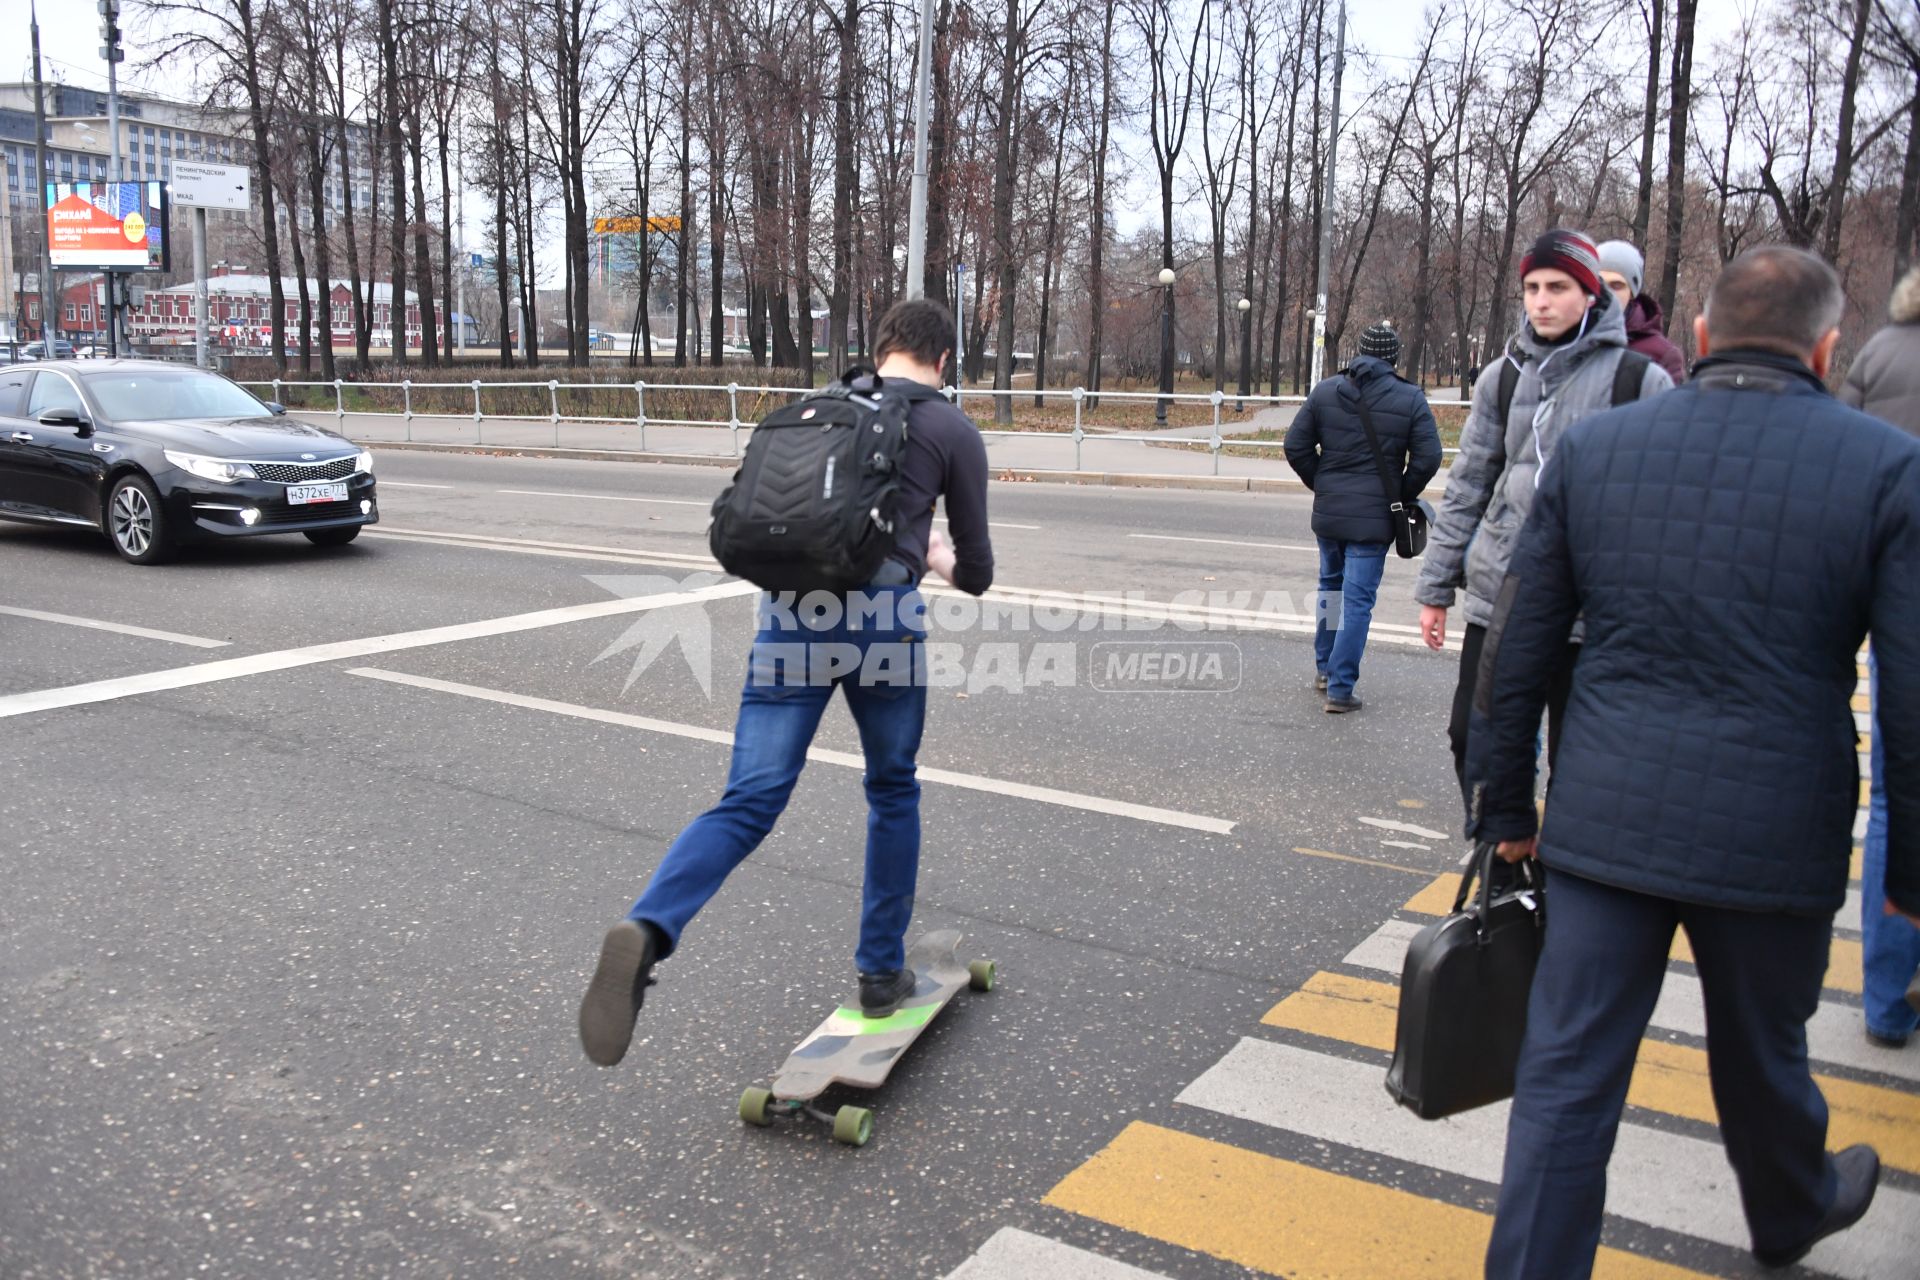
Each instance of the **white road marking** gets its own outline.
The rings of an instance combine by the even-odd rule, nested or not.
[[[1165,1280],[1158,1274],[1016,1228],[1001,1228],[945,1280]]]
[[[1406,849],[1427,852],[1431,851],[1430,845],[1401,841],[1386,840],[1381,842],[1384,847]]]
[[[733,735],[729,732],[447,681],[372,668],[354,668],[348,674],[522,708],[721,745],[732,745]],[[923,767],[916,770],[919,780],[1004,796],[1012,796],[1074,809],[1222,835],[1231,833],[1237,824],[1222,819],[947,770]],[[865,759],[857,754],[810,747],[806,757],[811,761],[864,770]]]
[[[728,582],[690,591],[604,600],[479,621],[258,654],[63,687],[0,696],[0,718],[192,686],[340,660],[501,635],[748,594],[758,590],[746,582]]]
[[[689,506],[709,509],[712,505],[711,501],[678,500],[646,497],[609,495],[552,491],[536,491],[512,489],[496,489],[495,493],[522,496],[541,496],[548,497]]]
[[[403,482],[388,480],[377,480],[377,488],[412,488],[445,490],[454,488],[455,486],[447,484],[416,482]]]
[[[1509,1104],[1488,1106],[1439,1121],[1424,1121],[1394,1103],[1381,1087],[1384,1062],[1360,1061],[1270,1041],[1245,1038],[1176,1098],[1182,1103],[1493,1184],[1501,1180]],[[1751,1240],[1734,1178],[1719,1142],[1627,1122],[1620,1126],[1607,1185],[1607,1213],[1745,1251]],[[1883,1184],[1861,1224],[1816,1246],[1806,1265],[1822,1273],[1862,1280],[1903,1274],[1920,1250],[1920,1195]]]
[[[0,606],[0,614],[45,622],[62,624],[203,648],[227,647],[230,642],[126,624],[16,607]]]
[[[1096,593],[1081,593],[996,584],[985,599],[985,605],[1027,604],[1121,618],[1190,623],[1198,627],[1232,631],[1260,631],[1287,634],[1313,634],[1316,621],[1307,615],[1139,600]],[[509,538],[487,535],[382,526],[369,535],[539,555],[577,553],[575,558],[633,560],[711,570],[720,568],[710,556],[598,545]],[[1374,622],[1370,631],[1374,641],[1418,648],[1425,647],[1416,627]],[[930,582],[921,584],[922,595],[960,597],[966,593]],[[1461,641],[1456,637],[1445,645],[1449,652],[1459,652]]]
[[[1920,1082],[1920,1055],[1877,1047],[1865,1039],[1860,1008],[1838,1001],[1822,1000],[1807,1026],[1809,1055],[1817,1061]],[[1698,977],[1669,970],[1651,1021],[1652,1026],[1701,1038],[1707,1036],[1704,997]],[[1426,924],[1392,919],[1345,956],[1345,965],[1374,970],[1399,978],[1409,944]]]
[[[1318,552],[1317,546],[1241,541],[1200,537],[1130,533],[1127,537],[1136,539],[1219,545],[1260,549],[1270,549],[1299,552]]]
[[[382,527],[365,531],[367,535],[413,541],[524,554],[593,560],[613,560],[626,563],[638,561],[714,571],[720,569],[710,556],[617,547],[504,538],[485,535]]]
[[[1393,820],[1370,817],[1358,817],[1359,822],[1382,830],[1421,837],[1430,841],[1447,841],[1451,838],[1445,833],[1411,824]]]

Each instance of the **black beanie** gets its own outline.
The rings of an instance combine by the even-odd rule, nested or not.
[[[1396,365],[1402,350],[1400,337],[1392,326],[1384,320],[1368,327],[1361,335],[1359,341],[1359,354],[1379,359],[1390,365]]]

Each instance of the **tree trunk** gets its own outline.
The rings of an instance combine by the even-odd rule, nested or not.
[[[1653,181],[1654,136],[1657,127],[1665,17],[1665,0],[1648,0],[1651,6],[1648,21],[1650,43],[1642,119],[1642,132],[1635,209],[1632,224],[1632,242],[1642,253],[1646,252],[1650,218]]]
[[[993,389],[1011,392],[1014,363],[1015,300],[1018,266],[1013,240],[1013,214],[1016,153],[1016,113],[1019,108],[1021,49],[1020,0],[1006,0],[994,159],[993,206],[993,246],[998,274],[997,287],[998,303]],[[994,416],[996,424],[1009,427],[1013,421],[1011,395],[994,396]]]
[[[1833,173],[1827,205],[1822,253],[1830,264],[1838,259],[1845,202],[1854,162],[1854,138],[1859,82],[1873,0],[1849,0],[1855,12],[1843,81]]]
[[[420,120],[412,121],[408,149],[412,162],[413,219],[412,223],[416,264],[418,268],[422,341],[421,350],[423,363],[430,367],[439,365],[439,346],[436,310],[432,292],[434,275],[432,249],[429,238],[431,215],[425,198],[422,132]]]
[[[932,98],[929,126],[929,161],[926,218],[925,297],[950,306],[949,277],[952,269],[950,211],[948,185],[948,135],[952,112],[950,77],[952,0],[941,0],[936,22],[930,93]]]
[[[1894,252],[1894,284],[1898,284],[1907,272],[1920,248],[1920,186],[1920,61],[1914,64],[1915,90],[1909,112],[1908,136],[1902,172],[1900,195],[1897,206]]]
[[[320,121],[316,115],[306,120],[305,137],[314,247],[320,295],[320,351],[322,380],[332,382],[337,376],[333,346],[333,290],[331,248],[326,217],[325,182],[325,166],[320,144]],[[344,204],[351,206],[351,189],[344,193]]]
[[[1104,4],[1101,49],[1101,85],[1100,108],[1093,156],[1090,260],[1089,271],[1089,319],[1086,388],[1095,394],[1101,389],[1105,313],[1106,309],[1105,252],[1108,235],[1107,195],[1107,163],[1113,107],[1113,59],[1112,50],[1117,0],[1107,0]],[[1088,400],[1089,407],[1098,407],[1098,398],[1097,394]]]
[[[1691,74],[1696,12],[1699,0],[1675,0],[1675,41],[1673,47],[1666,202],[1666,240],[1658,297],[1663,313],[1672,316],[1675,312],[1686,199],[1685,180],[1687,135],[1691,100]]]
[[[405,236],[407,205],[403,134],[404,120],[400,105],[397,31],[395,25],[395,0],[378,0],[379,35],[388,135],[388,157],[392,189],[392,211],[390,235],[390,341],[394,363],[403,367],[407,363],[406,294],[407,262]]]
[[[456,355],[456,329],[465,325],[465,316],[456,316],[452,310],[455,296],[453,289],[452,274],[454,267],[454,241],[451,228],[453,196],[450,179],[450,142],[444,125],[440,131],[438,146],[439,169],[442,182],[441,197],[441,248],[442,254],[441,297],[447,309],[448,320],[444,330],[444,362],[452,364]],[[463,260],[459,267],[464,272],[467,264]]]
[[[848,337],[853,249],[852,238],[852,207],[855,193],[856,145],[853,123],[853,84],[858,48],[860,0],[846,0],[839,27],[839,57],[834,106],[835,180],[834,184],[832,285],[828,300],[828,360],[832,377],[849,367]]]
[[[311,378],[313,352],[312,329],[312,304],[299,218],[299,201],[297,197],[297,180],[290,180],[285,194],[288,217],[289,240],[295,272],[299,319],[298,323],[299,371],[303,379]]]
[[[1074,78],[1070,67],[1066,101],[1062,103],[1055,139],[1053,171],[1049,191],[1039,320],[1034,363],[1035,407],[1044,407],[1048,359],[1051,340],[1051,319],[1055,269],[1058,256],[1059,211],[1066,125],[1073,106]]]

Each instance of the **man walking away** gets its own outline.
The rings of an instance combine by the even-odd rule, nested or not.
[[[913,971],[904,968],[903,940],[913,909],[921,837],[916,759],[925,723],[924,610],[915,584],[929,567],[970,595],[985,593],[994,574],[987,519],[987,458],[975,425],[937,394],[942,369],[955,348],[953,315],[937,303],[917,299],[897,304],[882,317],[874,338],[883,393],[910,396],[907,445],[900,471],[897,548],[864,590],[846,593],[844,608],[818,626],[806,620],[811,604],[781,608],[765,595],[737,720],[730,769],[723,797],[675,838],[639,900],[605,936],[598,965],[579,1011],[580,1034],[589,1059],[606,1067],[624,1057],[654,964],[674,952],[688,923],[770,831],[787,803],[834,688],[841,688],[861,736],[869,812],[860,936],[856,954],[862,1011],[875,1018],[892,1013],[913,988]],[[952,546],[931,529],[936,500],[944,495]]]
[[[1672,379],[1648,358],[1627,351],[1623,311],[1600,282],[1597,252],[1585,235],[1556,229],[1539,236],[1519,264],[1526,321],[1500,357],[1480,377],[1415,590],[1423,639],[1436,651],[1445,645],[1448,615],[1459,587],[1466,589],[1462,658],[1448,731],[1464,796],[1468,724],[1486,627],[1517,536],[1531,508],[1537,477],[1552,457],[1563,432],[1597,411],[1670,389]],[[1578,654],[1576,633],[1562,659],[1564,668],[1548,700],[1549,764],[1558,750],[1569,672]]]
[[[1344,372],[1316,385],[1286,434],[1285,451],[1290,465],[1314,495],[1312,525],[1319,547],[1319,594],[1315,631],[1316,688],[1326,691],[1325,711],[1338,714],[1361,709],[1355,690],[1375,600],[1393,538],[1389,505],[1396,501],[1411,506],[1438,470],[1443,454],[1435,421],[1421,390],[1395,373],[1402,346],[1396,331],[1384,321],[1362,332],[1359,354]],[[1394,494],[1388,497],[1363,414],[1369,415],[1387,469],[1398,480]]]
[[[1702,359],[1680,391],[1585,421],[1562,438],[1495,604],[1473,716],[1470,831],[1513,862],[1535,854],[1550,870],[1548,925],[1531,992],[1486,1275],[1561,1279],[1589,1275],[1601,1231],[1608,1164],[1640,1041],[1659,995],[1676,926],[1686,928],[1704,1001],[1709,1069],[1719,1124],[1760,1263],[1786,1267],[1867,1212],[1880,1168],[1871,1146],[1826,1153],[1828,1108],[1809,1071],[1805,1025],[1819,1005],[1834,915],[1845,896],[1858,778],[1852,705],[1856,651],[1870,628],[1881,650],[1882,750],[1890,777],[1920,778],[1920,441],[1837,402],[1824,388],[1843,304],[1838,277],[1822,260],[1800,249],[1772,245],[1744,252],[1722,271],[1695,332]],[[1587,626],[1543,830],[1535,837],[1534,736],[1577,616]],[[1886,895],[1902,912],[1920,913],[1920,790],[1903,786],[1889,793]]]
[[[1657,300],[1643,292],[1644,258],[1640,250],[1628,241],[1615,240],[1601,243],[1597,249],[1601,266],[1600,277],[1624,312],[1629,349],[1647,356],[1660,365],[1677,385],[1686,379],[1684,354],[1666,335],[1666,319]]]
[[[1909,921],[1883,911],[1887,842],[1887,790],[1878,711],[1879,642],[1873,636],[1874,707],[1869,819],[1864,845],[1862,876],[1862,920],[1865,976],[1863,997],[1866,1036],[1884,1048],[1904,1048],[1920,1023],[1920,1012],[1907,1002],[1904,994],[1920,969],[1920,931]],[[1891,323],[1877,332],[1854,359],[1839,399],[1912,434],[1920,435],[1920,266],[1907,273],[1895,289],[1889,308]]]

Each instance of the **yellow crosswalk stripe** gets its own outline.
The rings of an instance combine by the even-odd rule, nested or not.
[[[1850,858],[1849,874],[1852,881],[1857,883],[1863,878],[1863,846],[1854,846]]]
[[[1393,1049],[1399,990],[1392,984],[1321,971],[1264,1015],[1263,1023],[1384,1051]],[[1835,1150],[1859,1141],[1872,1143],[1889,1166],[1920,1173],[1920,1096],[1817,1073],[1813,1076],[1830,1106],[1829,1143]],[[1628,1096],[1630,1105],[1708,1123],[1717,1123],[1708,1072],[1707,1054],[1701,1049],[1654,1040],[1642,1040]]]
[[[1851,701],[1852,710],[1856,712],[1869,712],[1871,708],[1870,694],[1865,691],[1854,694]]]
[[[1045,1204],[1269,1274],[1330,1280],[1377,1280],[1381,1277],[1420,1277],[1424,1280],[1478,1280],[1493,1220],[1487,1214],[1135,1120],[1106,1147],[1052,1189]],[[1604,1280],[1697,1280],[1701,1273],[1603,1246],[1593,1273]]]
[[[1859,940],[1836,937],[1831,941],[1829,964],[1822,984],[1829,990],[1857,994],[1863,992],[1863,944]],[[1450,912],[1460,881],[1458,873],[1444,873],[1406,902],[1403,909],[1409,912],[1428,915],[1444,915]],[[1692,964],[1694,959],[1689,942],[1683,930],[1677,932],[1670,955],[1675,960]],[[1859,879],[1860,853],[1856,848],[1852,863],[1853,878]]]

